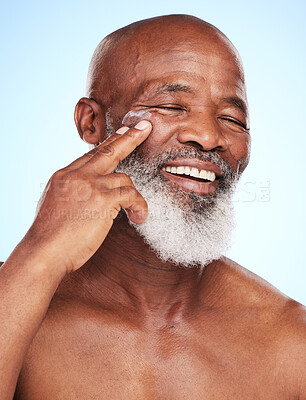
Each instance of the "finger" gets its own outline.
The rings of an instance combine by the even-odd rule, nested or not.
[[[125,186],[116,188],[111,191],[114,196],[117,200],[116,208],[121,208],[125,209],[130,220],[135,223],[139,224],[144,222],[147,217],[148,213],[148,207],[146,202],[142,195],[134,187],[128,186]]]
[[[97,147],[97,151],[94,156],[89,159],[86,164],[86,167],[94,169],[96,173],[105,174],[112,173],[117,166],[118,163],[126,157],[139,145],[148,137],[152,129],[151,122],[143,120],[134,127],[129,129],[117,139],[108,144],[102,144]]]
[[[99,180],[98,179],[99,188],[112,189],[120,187],[127,186],[134,187],[134,185],[130,177],[127,175],[123,173],[112,173],[105,175],[101,176]]]
[[[120,128],[106,139],[100,144],[105,145],[109,144],[120,137],[130,129],[128,126],[123,126]]]
[[[78,158],[71,163],[65,168],[68,170],[77,169],[86,164],[89,160],[92,157],[96,154],[100,145],[99,145],[86,153],[82,156]],[[106,145],[110,143],[118,138],[122,136],[122,134],[126,132],[129,128],[125,126],[124,126],[120,128],[116,131],[116,132],[103,142],[102,145]]]

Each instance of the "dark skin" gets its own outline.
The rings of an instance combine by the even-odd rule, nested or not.
[[[135,28],[125,41],[110,49],[108,58],[116,61],[99,66],[89,89],[90,98],[82,98],[76,107],[76,121],[80,136],[89,143],[103,142],[105,131],[105,113],[111,107],[115,129],[120,128],[120,121],[129,110],[148,109],[153,114],[149,124],[143,132],[131,127],[122,136],[116,133],[91,152],[92,158],[85,155],[53,176],[37,218],[12,260],[23,257],[31,251],[43,260],[58,282],[44,321],[39,323],[28,347],[24,345],[24,355],[15,396],[15,400],[65,399],[306,399],[305,374],[305,312],[302,306],[288,298],[264,281],[227,258],[216,260],[204,268],[185,269],[168,262],[162,262],[128,223],[128,219],[141,224],[146,217],[146,203],[126,175],[111,174],[119,160],[125,157],[138,146],[146,162],[157,153],[173,148],[195,146],[204,152],[215,151],[235,170],[242,172],[248,163],[250,141],[247,102],[243,73],[237,54],[226,39],[212,28],[197,20],[175,16],[156,19]],[[62,219],[60,224],[51,218],[47,211],[79,210],[83,206],[97,211],[98,200],[109,212],[97,220]],[[89,200],[78,202],[71,196],[73,183],[81,181],[85,186],[84,197],[91,187],[93,194]],[[187,192],[194,183],[173,180],[170,185],[179,185]],[[107,72],[109,80],[98,85]],[[121,208],[127,210],[115,218]],[[107,85],[116,87],[108,93]],[[182,20],[186,28],[181,32]],[[156,90],[162,86],[168,90]]]

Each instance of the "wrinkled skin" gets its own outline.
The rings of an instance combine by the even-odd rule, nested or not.
[[[184,269],[161,261],[128,224],[126,216],[120,214],[108,232],[103,230],[103,244],[78,262],[79,252],[64,267],[73,273],[66,275],[54,296],[45,319],[32,343],[23,364],[15,396],[16,400],[129,399],[193,399],[306,399],[304,372],[305,368],[305,316],[302,306],[289,299],[267,283],[227,258],[215,261],[205,268]],[[249,119],[244,76],[239,56],[231,44],[219,31],[195,18],[173,16],[155,19],[131,26],[107,38],[91,65],[88,87],[88,97],[80,100],[76,109],[76,122],[81,137],[91,145],[104,141],[106,128],[105,114],[110,113],[114,129],[120,128],[123,117],[131,110],[148,110],[153,130],[138,143],[145,162],[157,153],[176,147],[195,146],[204,151],[217,151],[233,170],[242,172],[248,163],[250,146]],[[86,248],[87,233],[74,225],[79,233],[78,249]],[[58,239],[58,253],[66,255],[74,250],[61,247],[64,241]],[[84,175],[81,163],[75,170],[85,179],[90,179],[90,168]],[[108,140],[116,149],[118,136],[111,136]],[[187,192],[192,184],[172,183],[182,185]],[[71,228],[67,220],[64,238]],[[94,173],[99,173],[96,167],[100,163],[92,163]],[[126,202],[127,213],[131,219],[130,205]],[[139,198],[140,209],[145,210],[145,206]],[[58,265],[66,264],[63,256]]]

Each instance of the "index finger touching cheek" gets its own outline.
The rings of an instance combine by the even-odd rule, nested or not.
[[[147,121],[151,121],[150,120],[152,116],[152,113],[147,110],[131,110],[123,117],[122,124],[123,126],[120,128],[103,142],[103,144],[107,144],[117,139],[119,135],[126,133],[128,129],[135,127],[136,127],[137,124],[143,120]]]
[[[98,146],[94,155],[85,165],[94,166],[96,171],[102,174],[107,174],[113,172],[117,166],[119,162],[129,155],[131,152],[147,138],[152,130],[152,124],[146,120],[142,120],[133,127],[127,130],[120,128],[117,132],[120,136],[111,142],[107,141]]]

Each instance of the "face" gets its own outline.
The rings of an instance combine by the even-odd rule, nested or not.
[[[201,42],[189,41],[188,45],[180,43],[179,47],[169,47],[166,51],[158,48],[138,54],[137,61],[132,67],[133,73],[130,77],[126,96],[121,97],[123,114],[127,112],[122,122],[129,126],[135,124],[138,118],[148,119],[152,122],[153,130],[148,139],[128,157],[120,163],[117,170],[130,176],[136,188],[147,201],[149,213],[147,220],[142,225],[135,225],[136,230],[159,256],[162,260],[185,266],[205,265],[218,258],[226,251],[229,245],[233,225],[232,196],[238,173],[244,169],[247,163],[249,146],[248,119],[245,88],[238,64],[231,53],[223,47],[206,46],[204,54]]]
[[[212,162],[207,154],[218,154],[234,172],[242,173],[248,162],[250,142],[248,109],[245,86],[240,65],[235,56],[222,43],[214,42],[203,46],[203,41],[195,40],[166,50],[157,48],[138,53],[137,61],[132,65],[133,73],[118,104],[121,114],[129,112],[128,116],[134,113],[145,112],[144,117],[153,123],[153,132],[138,150],[147,161],[158,155],[175,150],[179,153],[190,148],[196,149],[200,157],[192,158],[179,156],[161,166],[161,173],[169,183],[182,189],[203,195],[214,193],[222,179],[223,172],[219,163]],[[188,168],[207,172],[202,174],[202,178],[188,175]],[[129,126],[129,118],[125,118],[124,123]],[[173,167],[181,173],[175,173]]]

